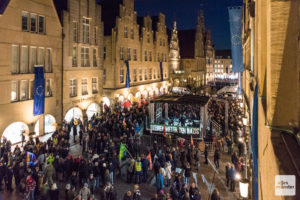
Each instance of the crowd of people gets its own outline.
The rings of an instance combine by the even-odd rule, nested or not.
[[[69,123],[65,121],[60,129],[56,130],[46,142],[42,142],[37,138],[28,140],[23,147],[16,145],[13,150],[10,141],[3,139],[1,147],[0,178],[0,189],[4,191],[3,182],[8,192],[12,192],[14,188],[24,195],[24,198],[32,200],[56,200],[63,197],[67,200],[80,199],[84,200],[95,199],[95,194],[104,200],[139,200],[144,198],[140,187],[141,183],[154,184],[157,193],[153,196],[152,200],[201,200],[201,192],[193,179],[192,172],[200,169],[202,154],[197,144],[193,145],[187,140],[182,144],[167,143],[161,147],[154,143],[153,147],[143,147],[140,132],[144,125],[145,118],[148,114],[147,105],[134,104],[130,109],[125,109],[120,105],[113,109],[106,107],[102,115],[95,115],[89,120],[72,119]],[[235,151],[232,155],[232,164],[226,165],[226,174],[227,184],[231,186],[233,192],[235,189],[235,177],[236,171],[241,171],[243,166],[240,157]],[[118,189],[115,185],[116,177],[122,178],[129,184],[134,183],[133,191],[129,190],[124,194],[119,194]],[[233,116],[230,116],[230,130],[236,134],[240,129],[234,129],[236,107],[234,102],[230,102]],[[82,149],[81,155],[71,155],[70,150],[70,144],[79,143]],[[216,149],[214,156],[214,164],[219,168],[220,153],[225,150],[220,144]],[[187,116],[196,117],[199,112],[192,112],[193,107],[185,107]],[[185,113],[176,105],[171,111],[172,116]],[[220,199],[219,191],[215,189],[210,196],[212,200]],[[218,103],[216,109],[210,111],[222,115],[222,105]],[[207,165],[208,151],[205,147],[204,156]],[[13,188],[13,176],[15,185]],[[58,188],[64,187],[63,191]]]

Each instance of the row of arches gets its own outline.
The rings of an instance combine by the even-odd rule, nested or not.
[[[116,95],[118,102],[123,102],[128,101],[128,100],[132,102],[142,98],[146,99],[150,99],[154,97],[162,95],[168,93],[168,88],[166,87],[160,87],[160,89],[156,88],[155,89],[151,89],[149,86],[148,88],[142,91],[139,91],[134,94],[136,95],[134,95],[131,93],[122,95],[118,94]]]
[[[12,123],[8,126],[5,129],[2,135],[2,137],[4,137],[8,140],[10,140],[12,144],[18,143],[22,141],[22,132],[26,132],[25,133],[26,136],[30,132],[29,128],[27,124],[21,121],[17,121]],[[54,116],[47,113],[44,117],[44,133],[52,133],[56,131],[57,125],[56,120]],[[74,108],[69,109],[66,114],[64,118],[67,122],[69,122],[74,118],[75,118],[83,120],[83,113],[81,109],[77,107],[72,107]],[[91,103],[87,109],[86,113],[89,120],[94,114],[95,114],[99,113],[101,108],[100,108],[99,104],[95,103]],[[42,119],[38,119],[35,123],[34,126],[34,130],[35,134],[30,136],[36,137],[40,135],[40,120]],[[110,102],[108,98],[104,98],[106,99],[103,99],[104,103],[109,106]]]

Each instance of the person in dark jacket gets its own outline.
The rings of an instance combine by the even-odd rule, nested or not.
[[[143,182],[146,182],[148,179],[148,175],[149,163],[148,159],[143,156],[145,155],[142,155],[142,161],[141,159],[142,164]]]
[[[53,183],[50,190],[49,191],[50,200],[58,200],[59,198],[59,191],[57,187],[56,183]]]
[[[208,151],[206,146],[204,151],[205,159],[205,164],[208,164]]]
[[[215,150],[214,157],[214,162],[217,169],[219,168],[219,164],[220,154],[218,150]]]

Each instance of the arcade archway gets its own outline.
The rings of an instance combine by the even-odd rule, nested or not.
[[[72,108],[66,113],[65,118],[64,118],[66,122],[70,122],[73,119],[80,119],[82,122],[83,118],[83,115],[81,109],[77,107],[74,107]]]
[[[44,132],[45,134],[50,133],[54,133],[56,129],[56,122],[55,117],[49,114],[46,114],[44,117]],[[36,122],[34,130],[37,136],[38,135],[40,134],[39,129],[39,127],[40,119]]]
[[[25,131],[25,133],[29,133],[29,129],[27,125],[23,122],[15,122],[11,124],[10,124],[4,131],[2,135],[3,138],[4,136],[7,140],[11,141],[12,144],[17,143],[22,141],[22,131]]]
[[[89,121],[93,116],[94,115],[98,115],[96,114],[100,113],[100,107],[97,103],[93,103],[89,105],[86,112],[88,119]]]

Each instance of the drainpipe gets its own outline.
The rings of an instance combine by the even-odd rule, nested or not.
[[[63,110],[64,110],[63,107],[64,107],[63,104],[63,97],[64,91],[63,93],[64,89],[63,85],[64,73],[64,62],[63,64],[64,58],[63,60],[64,56],[64,50],[63,46],[64,47],[63,43],[65,35],[64,36],[63,27],[62,25],[62,53],[61,60],[62,64],[61,73],[61,126],[63,123],[63,115],[64,117]]]

